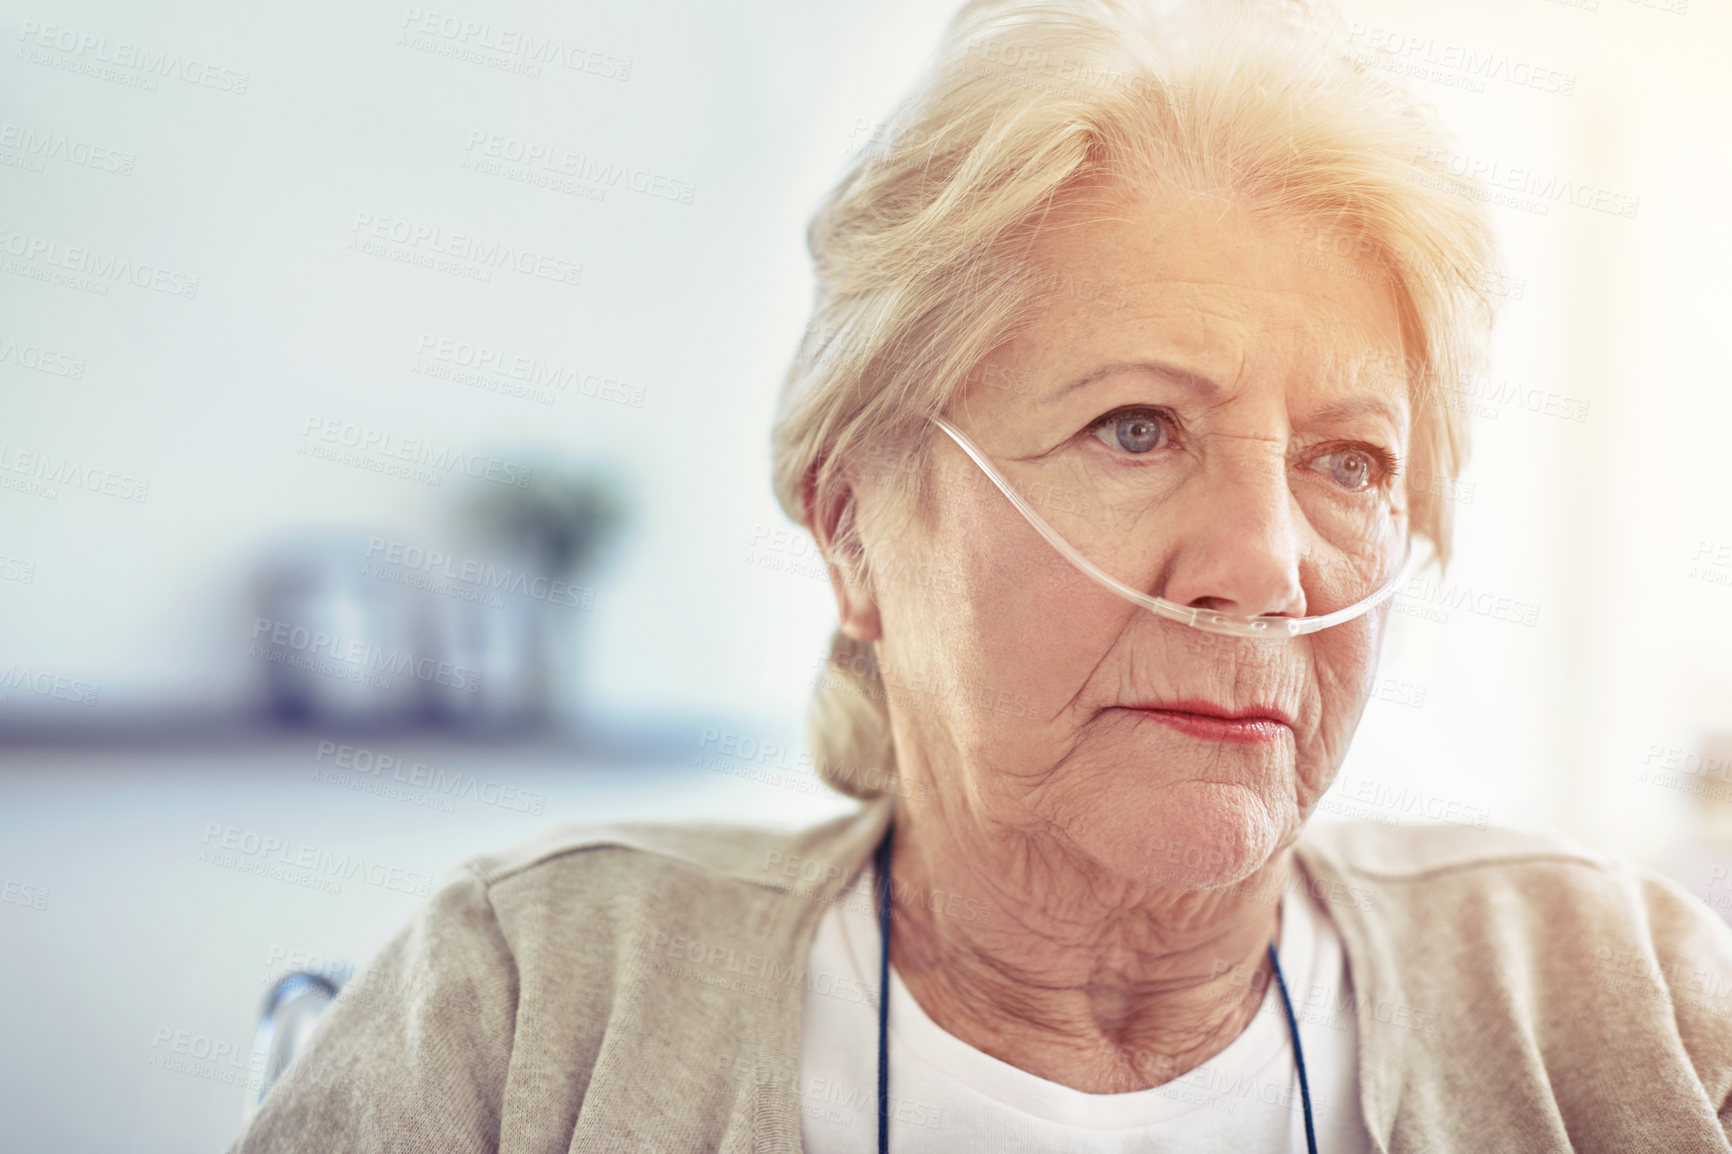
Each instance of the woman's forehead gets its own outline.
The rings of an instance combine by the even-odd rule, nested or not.
[[[1159,190],[1114,212],[1072,210],[1041,230],[1031,254],[1044,275],[1029,325],[987,359],[1013,368],[1023,400],[1042,408],[1065,405],[1079,393],[1102,393],[1139,375],[1214,401],[1277,388],[1314,407],[1393,402],[1407,410],[1410,376],[1397,297],[1384,268],[1371,257],[1337,258],[1324,268],[1307,259],[1306,239],[1318,230],[1299,221],[1260,218],[1221,198]]]
[[[1237,201],[1159,186],[1110,210],[1092,199],[1037,223],[1029,256],[1039,271],[1043,310],[1060,322],[1120,323],[1144,315],[1186,312],[1202,337],[1216,335],[1212,330],[1295,329],[1302,332],[1325,327],[1350,340],[1369,334],[1399,336],[1399,280],[1370,244],[1335,245],[1333,229],[1298,217],[1259,214]]]

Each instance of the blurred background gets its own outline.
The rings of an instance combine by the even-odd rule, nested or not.
[[[0,77],[0,1029],[0,1104],[10,1150],[221,1149],[239,1130],[259,998],[285,969],[352,974],[456,861],[566,819],[808,822],[849,808],[802,770],[802,716],[835,614],[820,562],[772,501],[766,446],[775,393],[808,316],[807,216],[853,152],[884,144],[882,124],[952,12],[932,0],[500,2],[462,7],[316,1],[253,11],[196,0],[9,5]],[[1343,10],[1368,64],[1404,77],[1439,106],[1462,140],[1437,166],[1482,173],[1509,261],[1490,372],[1459,389],[1477,440],[1456,501],[1459,560],[1403,592],[1374,700],[1321,818],[1549,827],[1661,868],[1719,910],[1732,901],[1732,399],[1722,335],[1732,303],[1729,8],[1700,0],[1469,0],[1451,5],[1355,0]],[[559,44],[540,64],[523,46]]]

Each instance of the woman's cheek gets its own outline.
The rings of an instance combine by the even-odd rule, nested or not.
[[[1317,696],[1315,729],[1306,738],[1301,750],[1301,778],[1321,795],[1332,782],[1347,754],[1370,696],[1371,679],[1375,673],[1375,666],[1357,655],[1351,662],[1318,667],[1314,691]]]

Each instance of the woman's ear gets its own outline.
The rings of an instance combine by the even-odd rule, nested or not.
[[[846,531],[857,525],[857,495],[850,479],[839,479],[830,485],[823,499],[818,496],[816,480],[820,461],[808,469],[802,482],[801,493],[805,522],[823,556],[838,603],[840,627],[845,636],[859,642],[875,642],[882,634],[878,607],[870,591],[849,577],[861,572],[860,545],[856,534]],[[849,566],[838,564],[837,557],[843,550],[851,553]]]

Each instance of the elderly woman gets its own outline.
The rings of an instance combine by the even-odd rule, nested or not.
[[[1456,476],[1465,439],[1444,387],[1476,363],[1493,249],[1473,191],[1425,163],[1448,143],[1428,116],[1363,67],[1300,5],[1140,0],[977,0],[965,7],[891,129],[860,156],[809,230],[820,285],[815,319],[786,387],[774,438],[776,492],[829,559],[841,624],[813,706],[813,754],[827,781],[867,801],[855,814],[793,835],[721,827],[568,828],[460,871],[330,1013],[237,1149],[248,1151],[1482,1151],[1732,1150],[1732,935],[1705,907],[1660,878],[1547,838],[1458,828],[1305,827],[1344,758],[1373,683],[1392,593],[1418,561],[1448,559],[1449,510],[1419,478]]]

